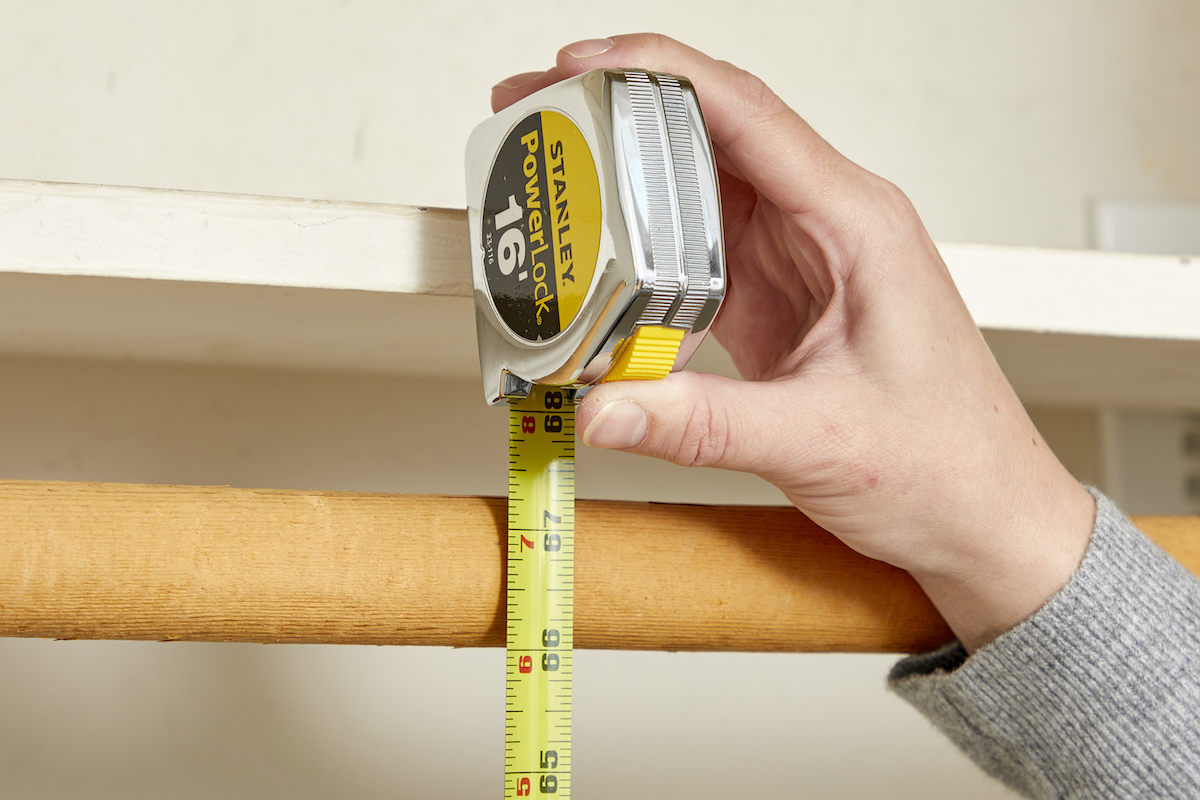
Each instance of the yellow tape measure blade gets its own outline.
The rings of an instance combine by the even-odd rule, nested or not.
[[[573,616],[574,470],[574,393],[566,388],[535,386],[527,399],[510,404],[509,532],[507,574],[507,659],[505,797],[546,796],[570,798]]]

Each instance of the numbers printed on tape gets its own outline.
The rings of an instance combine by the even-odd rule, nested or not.
[[[570,390],[535,385],[528,399],[510,404],[509,537],[507,571],[507,657],[505,797],[552,796],[570,798],[573,613],[574,465],[574,397]]]

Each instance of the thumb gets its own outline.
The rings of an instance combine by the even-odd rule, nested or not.
[[[655,381],[626,381],[601,384],[590,390],[579,407],[576,424],[586,445],[653,456],[685,466],[703,466],[766,474],[772,472],[779,453],[790,449],[779,445],[784,437],[791,438],[783,415],[779,413],[786,387],[784,382],[756,383],[682,371]]]

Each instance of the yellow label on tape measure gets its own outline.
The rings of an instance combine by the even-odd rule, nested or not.
[[[549,341],[572,325],[591,288],[596,271],[602,225],[599,179],[594,158],[581,131],[567,116],[548,109],[528,114],[510,132],[498,151],[489,178],[481,212],[480,252],[488,290],[495,313],[511,332],[529,342]]]
[[[509,519],[507,561],[507,658],[505,781],[505,797],[570,797],[574,554],[574,449],[575,445],[574,392],[564,388],[535,385],[528,398],[510,403]]]

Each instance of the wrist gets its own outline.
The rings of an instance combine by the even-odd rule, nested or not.
[[[1096,513],[1095,499],[1056,462],[1048,480],[1035,481],[995,511],[995,525],[963,535],[952,556],[944,559],[937,569],[910,571],[969,653],[974,652],[1034,614],[1069,583],[1083,559],[1089,543]]]

